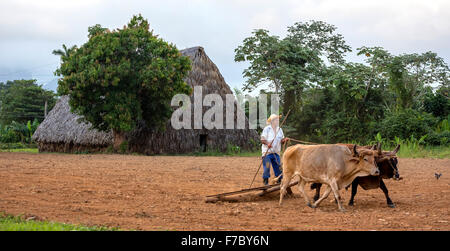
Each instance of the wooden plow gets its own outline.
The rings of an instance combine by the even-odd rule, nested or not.
[[[270,193],[280,190],[280,184],[276,184],[258,187],[250,188],[254,180],[260,169],[262,161],[255,175],[249,188],[236,191],[218,194],[210,195],[206,196],[205,202],[214,203],[220,201],[238,202],[238,198],[233,198],[232,196],[254,192],[259,191],[256,195],[259,196],[263,196]],[[303,144],[314,145],[318,143],[304,141],[288,138],[288,140],[283,146],[283,152],[286,147],[291,141]],[[292,181],[286,189],[288,194],[293,194],[291,188],[292,186],[297,185],[300,181]]]
[[[280,184],[273,184],[275,185],[270,185],[264,186],[245,189],[236,191],[206,196],[206,198],[205,202],[210,203],[214,203],[218,201],[225,201],[234,202],[238,201],[237,198],[233,198],[229,196],[233,196],[252,192],[260,191],[255,195],[259,196],[263,196],[270,193],[281,190],[280,189]],[[298,181],[294,181],[289,184],[289,185],[287,189],[287,194],[292,194],[292,192],[290,188],[291,187],[298,184]]]

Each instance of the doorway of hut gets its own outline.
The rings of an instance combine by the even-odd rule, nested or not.
[[[207,148],[207,136],[209,135],[205,134],[200,134],[200,151],[205,152],[206,152]]]

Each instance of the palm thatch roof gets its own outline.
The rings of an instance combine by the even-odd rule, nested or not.
[[[174,130],[168,121],[165,132],[159,132],[147,127],[142,120],[135,130],[127,134],[130,151],[149,154],[166,152],[167,153],[179,153],[197,151],[207,144],[209,149],[224,151],[228,145],[239,146],[247,149],[253,146],[252,142],[258,139],[257,131],[248,129],[248,123],[246,123],[247,129],[235,130],[208,130],[204,128],[197,130]],[[70,152],[87,150],[92,151],[101,150],[113,144],[113,137],[111,132],[104,132],[92,129],[90,123],[78,122],[79,116],[70,112],[69,96],[63,96],[56,104],[52,110],[34,133],[33,138],[37,143],[40,151],[47,151]],[[225,100],[225,94],[233,94],[216,66],[205,53],[203,47],[194,47],[180,51],[183,55],[188,56],[191,60],[192,69],[185,80],[191,87],[202,86],[204,95],[214,93],[218,94]],[[203,114],[208,109],[203,107]],[[192,109],[192,124],[194,114]],[[239,109],[235,103],[235,110]],[[193,103],[193,95],[190,99]],[[235,112],[235,120],[237,116]]]
[[[82,117],[78,115],[70,112],[69,99],[67,95],[60,98],[45,119],[39,126],[33,136],[33,140],[40,142],[71,142],[75,144],[88,145],[109,145],[113,140],[112,133],[107,133],[99,131],[95,129],[91,129],[91,124],[77,121]]]

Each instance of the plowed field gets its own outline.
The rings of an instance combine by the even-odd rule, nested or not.
[[[278,205],[279,192],[260,197],[250,194],[241,197],[239,202],[205,203],[205,196],[247,188],[260,162],[259,157],[199,157],[177,156],[91,155],[10,153],[0,153],[0,212],[16,215],[22,214],[44,220],[76,224],[118,227],[122,229],[149,230],[450,230],[450,159],[399,159],[399,170],[403,181],[385,180],[391,198],[397,208],[388,208],[382,190],[364,190],[359,187],[353,208],[347,205],[351,191],[340,190],[345,202],[346,212],[339,212],[330,195],[317,209],[308,208],[295,187],[293,197],[286,198],[282,207]],[[434,172],[443,173],[438,181],[435,177]],[[257,186],[261,185],[260,174],[257,179]]]

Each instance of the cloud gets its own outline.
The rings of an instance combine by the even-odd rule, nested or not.
[[[149,20],[152,29],[167,41],[175,43],[179,49],[198,45],[203,46],[210,57],[218,66],[228,83],[233,87],[238,87],[245,81],[242,77],[242,72],[247,63],[234,63],[234,50],[254,29],[261,28],[268,29],[272,34],[282,37],[286,34],[286,28],[298,21],[323,20],[338,27],[338,31],[354,49],[364,45],[369,46],[382,46],[395,54],[416,52],[435,51],[450,64],[450,2],[445,0],[432,0],[426,1],[412,0],[342,1],[324,0],[244,0],[196,0],[186,1],[180,0],[124,1],[114,0],[34,1],[22,0],[10,1],[0,0],[0,75],[20,69],[27,70],[60,60],[50,52],[64,45],[82,45],[87,39],[87,27],[97,24],[113,29],[123,27],[134,14],[140,13]],[[45,74],[32,69],[35,76]],[[49,76],[54,69],[47,69]],[[354,53],[349,59],[356,60]]]
[[[98,8],[103,1],[89,1],[85,0],[77,1],[52,1],[48,0],[40,1],[16,0],[18,1],[1,1],[0,16],[0,38],[3,40],[25,40],[36,39],[48,41],[66,39],[76,39],[78,27],[85,24],[83,18],[89,15]]]
[[[308,19],[322,19],[330,23],[337,25],[346,38],[350,38],[353,40],[368,42],[377,42],[380,46],[391,45],[401,46],[402,45],[427,42],[434,43],[439,40],[447,38],[450,33],[450,2],[437,0],[426,1],[412,0],[403,0],[353,1],[347,0],[337,1],[324,0],[320,1],[305,1],[305,5],[299,6],[291,11],[296,15]]]

